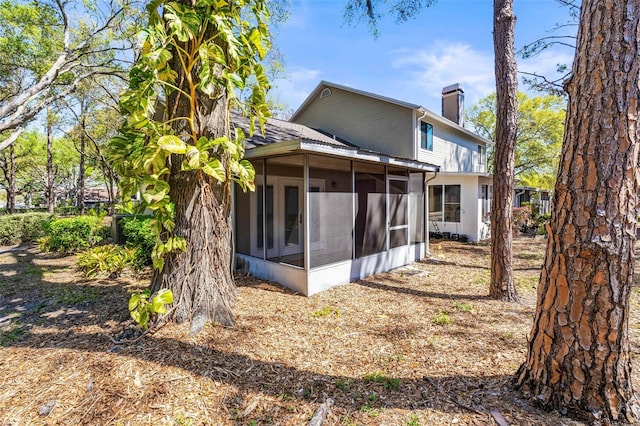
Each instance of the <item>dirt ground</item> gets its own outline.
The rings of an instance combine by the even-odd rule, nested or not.
[[[237,325],[227,328],[212,324],[194,338],[188,337],[188,326],[170,324],[134,345],[114,346],[105,334],[115,336],[130,323],[126,309],[129,293],[148,283],[148,276],[127,275],[117,279],[86,280],[75,266],[75,258],[42,254],[34,246],[0,247],[0,425],[306,425],[320,405],[330,398],[335,402],[324,425],[492,425],[500,415],[511,425],[580,425],[556,412],[547,413],[527,404],[508,386],[514,373],[523,360],[535,302],[535,291],[545,243],[543,238],[518,238],[514,248],[516,283],[524,303],[512,304],[488,300],[489,246],[451,242],[431,243],[432,258],[389,273],[380,274],[307,298],[274,284],[238,276]],[[635,367],[640,335],[639,291],[632,293],[630,331]]]

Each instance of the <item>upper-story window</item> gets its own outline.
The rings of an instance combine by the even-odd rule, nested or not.
[[[483,145],[479,145],[477,146],[478,150],[478,164],[482,166],[483,165],[485,165],[486,159],[486,151],[484,146]]]
[[[421,135],[421,148],[426,150],[433,151],[433,127],[431,124],[421,121],[421,127],[420,125]]]

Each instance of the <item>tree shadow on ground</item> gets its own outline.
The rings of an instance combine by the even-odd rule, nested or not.
[[[470,413],[482,424],[491,424],[490,410],[505,401],[517,408],[541,416],[541,412],[518,399],[509,387],[511,375],[472,376],[457,374],[447,376],[401,377],[354,377],[303,370],[287,364],[286,360],[266,361],[235,352],[216,339],[215,333],[210,333],[200,342],[168,337],[150,336],[131,346],[114,346],[102,333],[116,334],[129,319],[125,308],[129,295],[127,286],[132,285],[122,280],[83,281],[70,264],[55,265],[40,261],[47,258],[33,248],[25,247],[1,254],[11,258],[0,265],[1,289],[0,306],[0,327],[11,325],[23,328],[26,332],[11,339],[2,339],[2,345],[16,348],[65,349],[104,354],[105,364],[109,364],[109,357],[122,356],[178,369],[217,382],[229,384],[239,390],[226,401],[230,412],[246,405],[251,395],[256,393],[320,404],[329,397],[334,399],[336,408],[346,413],[367,409],[389,409],[394,408],[410,410],[432,408],[445,413]],[[356,285],[428,298],[452,299],[452,295],[392,286],[372,281],[358,281]],[[29,280],[21,286],[22,294],[4,293],[26,275]],[[45,326],[57,330],[46,335],[29,333],[32,328]],[[67,269],[67,282],[59,282],[52,279],[52,273],[63,273]],[[455,295],[455,299],[484,300],[488,296],[468,295]],[[152,395],[165,384],[151,382],[147,394]],[[81,327],[97,329],[96,333],[76,332]],[[274,291],[271,286],[261,290]],[[393,330],[408,333],[412,330]],[[116,412],[104,415],[115,416]]]
[[[33,245],[23,245],[0,251],[0,346],[8,346],[16,338],[20,336],[27,337],[33,327],[47,324],[62,329],[69,329],[86,322],[88,318],[93,323],[102,327],[107,327],[128,318],[127,312],[121,308],[127,304],[130,292],[126,288],[132,284],[126,280],[85,280],[70,258],[58,255],[42,253]]]
[[[396,292],[397,293],[427,298],[435,298],[452,300],[454,299],[477,300],[491,300],[488,295],[466,294],[467,295],[459,294],[429,292],[412,288],[397,286],[393,286],[368,279],[366,280],[362,280],[351,283],[365,287],[386,291]]]

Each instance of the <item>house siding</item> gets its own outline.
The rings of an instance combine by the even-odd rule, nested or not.
[[[331,95],[321,99],[319,95],[295,120],[295,122],[326,132],[348,141],[362,148],[406,159],[415,159],[412,130],[415,125],[413,110],[408,108],[331,87]]]
[[[435,222],[440,232],[446,232],[451,234],[466,235],[470,241],[477,241],[481,240],[488,230],[483,229],[483,223],[480,219],[481,214],[480,193],[480,178],[478,176],[460,175],[438,175],[435,179],[429,182],[429,186],[444,185],[460,185],[461,189],[460,216],[460,222],[449,222],[437,221]],[[433,222],[429,222],[429,231],[434,233],[435,229]]]
[[[478,145],[482,145],[486,153],[486,145],[478,142],[472,141],[465,135],[450,128],[446,128],[438,123],[432,123],[434,126],[434,132],[433,151],[429,151],[419,148],[418,153],[417,160],[428,163],[437,165],[441,167],[440,172],[471,173],[486,173],[486,154],[484,163],[480,165],[480,160],[478,152]],[[428,118],[422,120],[428,122]],[[419,136],[419,124],[418,126],[418,138]],[[419,147],[419,138],[417,141]]]

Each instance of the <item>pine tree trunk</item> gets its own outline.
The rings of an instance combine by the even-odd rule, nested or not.
[[[55,206],[54,181],[53,162],[53,143],[52,126],[50,121],[48,119],[47,128],[47,164],[46,168],[47,174],[46,199],[47,203],[47,209],[48,213],[53,214]]]
[[[513,0],[494,0],[494,43],[497,105],[496,128],[496,141],[494,154],[493,193],[491,212],[491,279],[489,293],[492,298],[505,301],[518,301],[519,299],[514,285],[512,259],[512,226],[513,218],[512,211],[514,188],[515,147],[517,128],[517,73],[514,49],[515,19],[512,8]]]
[[[554,211],[548,231],[549,238],[539,286],[536,313],[529,340],[527,358],[515,377],[517,385],[530,397],[552,409],[566,408],[578,415],[586,415],[593,419],[638,420],[639,410],[632,386],[628,333],[629,297],[633,280],[634,251],[638,206],[638,121],[640,73],[640,0],[612,1],[583,0],[573,76],[566,86],[569,95],[566,128],[559,172],[554,195]]]

